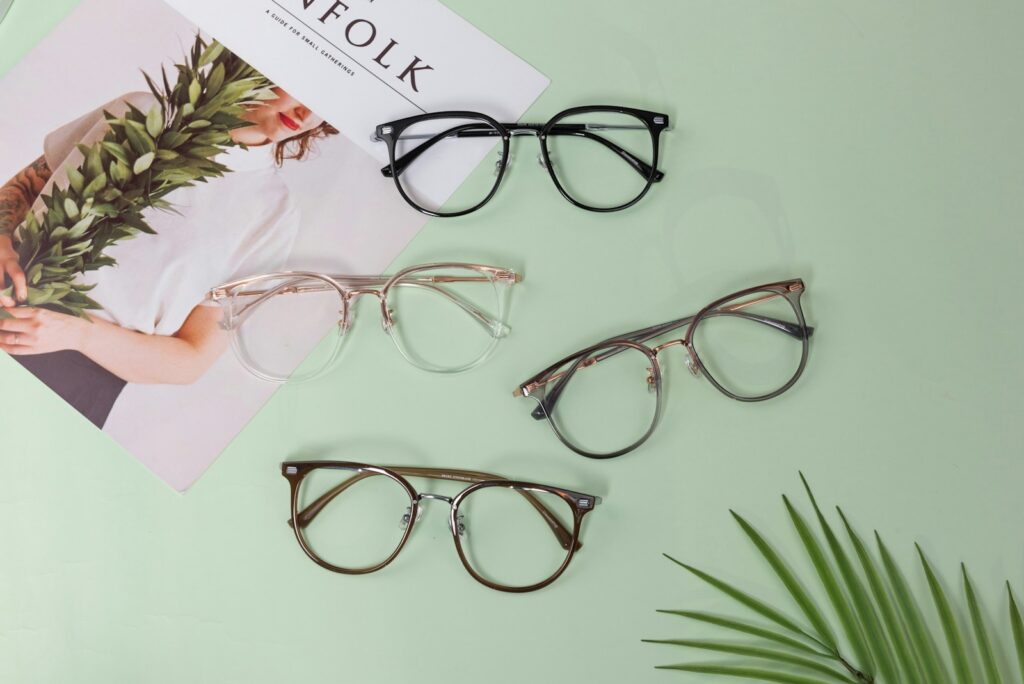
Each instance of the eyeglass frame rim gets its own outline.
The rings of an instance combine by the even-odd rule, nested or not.
[[[492,282],[505,282],[510,286],[523,281],[523,275],[512,268],[465,262],[433,262],[405,267],[391,276],[386,275],[328,274],[311,271],[277,271],[233,280],[210,289],[203,300],[220,303],[229,300],[236,295],[235,290],[246,285],[276,278],[302,278],[322,281],[337,292],[342,303],[341,318],[338,325],[344,336],[350,326],[350,294],[363,294],[373,291],[377,293],[384,327],[401,354],[414,366],[432,372],[450,372],[431,369],[410,360],[392,333],[393,321],[387,302],[387,296],[395,284],[407,276],[419,271],[446,268],[461,268],[486,273],[492,276]],[[239,350],[239,335],[234,316],[228,308],[225,312],[227,319],[220,326],[231,334],[231,347],[248,372],[268,382],[281,383],[287,380],[263,372],[252,364],[243,360],[246,355]],[[312,379],[327,371],[335,364],[341,347],[339,342],[321,369],[309,376],[306,380]],[[383,285],[346,288],[344,284],[346,278],[356,279],[383,280]],[[479,359],[459,370],[468,370],[487,358],[501,338],[496,336],[494,341]]]
[[[536,124],[503,124],[487,114],[465,110],[446,111],[425,113],[379,124],[375,129],[374,139],[385,142],[387,146],[391,175],[400,194],[410,206],[426,215],[441,218],[452,218],[466,215],[480,209],[493,198],[501,184],[509,164],[511,131],[529,127],[533,128]],[[566,109],[556,114],[537,129],[537,135],[546,169],[560,194],[573,205],[584,210],[600,213],[606,213],[624,210],[636,204],[648,193],[651,187],[664,173],[658,170],[661,133],[670,129],[670,118],[668,114],[617,105],[585,105]],[[502,153],[495,182],[487,196],[473,207],[455,212],[442,212],[422,207],[407,195],[395,171],[395,146],[402,131],[413,124],[443,118],[458,118],[482,120],[499,131],[502,143]],[[554,170],[547,144],[547,136],[552,128],[561,119],[571,115],[587,113],[605,111],[635,116],[643,122],[651,136],[653,148],[650,174],[642,191],[630,201],[614,207],[592,207],[573,198],[560,183]]]
[[[691,358],[703,377],[707,378],[715,388],[730,398],[747,403],[763,401],[777,397],[790,389],[799,379],[805,370],[809,354],[809,339],[813,330],[808,326],[802,309],[801,298],[806,289],[806,285],[802,278],[793,278],[743,289],[718,298],[705,306],[692,316],[682,338],[674,339],[653,347],[627,338],[632,332],[609,338],[567,356],[521,383],[513,393],[517,397],[529,397],[535,400],[543,412],[545,419],[559,440],[578,455],[597,460],[604,460],[618,457],[635,450],[645,443],[657,428],[663,414],[662,369],[657,357],[660,351],[671,346],[682,346]],[[576,359],[583,359],[594,351],[617,345],[636,349],[644,353],[648,358],[656,392],[656,406],[651,424],[645,433],[630,445],[607,453],[590,452],[575,445],[560,430],[545,406],[543,394],[539,398],[532,393],[540,379]],[[751,397],[737,395],[721,385],[707,369],[692,341],[692,333],[707,314],[728,301],[762,291],[776,291],[789,302],[797,316],[799,326],[803,331],[801,360],[793,376],[781,387],[767,394]]]
[[[451,498],[448,525],[461,563],[470,575],[480,583],[492,589],[509,593],[525,593],[538,590],[550,585],[564,573],[581,544],[579,538],[582,528],[583,518],[601,503],[602,498],[565,488],[524,481],[504,479],[493,479],[473,483]],[[291,502],[290,525],[303,552],[320,567],[339,574],[354,575],[369,574],[380,570],[392,563],[404,548],[417,522],[421,493],[403,476],[396,471],[410,466],[378,466],[357,462],[329,460],[301,460],[281,462],[281,473],[289,482]],[[468,561],[457,532],[459,505],[471,494],[482,489],[497,486],[505,488],[544,492],[556,495],[568,504],[573,513],[573,525],[571,541],[568,545],[565,558],[556,572],[543,581],[522,587],[513,587],[490,581],[478,573]],[[305,527],[299,523],[298,494],[302,482],[309,473],[319,469],[350,470],[360,472],[369,472],[388,477],[403,487],[409,498],[409,521],[395,550],[382,562],[370,567],[353,569],[335,565],[319,557],[303,538],[301,530]],[[580,499],[588,499],[593,503],[585,507],[580,505]],[[461,470],[439,468],[437,470]]]

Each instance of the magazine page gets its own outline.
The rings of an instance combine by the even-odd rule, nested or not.
[[[22,265],[29,299],[11,307],[21,288],[9,278],[0,287],[0,315],[18,319],[6,349],[12,357],[175,489],[187,490],[294,370],[318,363],[340,328],[337,293],[292,287],[300,297],[271,297],[266,306],[244,307],[284,281],[264,281],[224,296],[223,284],[268,273],[381,274],[427,219],[405,203],[383,171],[388,159],[386,146],[371,139],[377,124],[438,109],[477,109],[514,122],[548,84],[544,77],[435,1],[421,0],[396,2],[238,1],[86,0],[0,83],[0,130],[15,131],[0,147],[0,177],[16,181],[33,202],[0,213]],[[424,192],[442,203],[494,148],[491,140],[467,157],[447,159]]]

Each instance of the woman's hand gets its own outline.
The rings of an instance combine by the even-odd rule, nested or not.
[[[29,307],[2,308],[11,318],[0,318],[0,349],[12,355],[32,355],[79,348],[91,322],[73,316],[44,309]]]
[[[16,305],[15,299],[23,302],[27,297],[27,285],[25,275],[20,265],[18,255],[9,236],[0,234],[0,307],[12,307]],[[3,294],[5,279],[9,279],[14,286],[14,298]]]

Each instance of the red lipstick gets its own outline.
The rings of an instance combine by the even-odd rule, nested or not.
[[[283,113],[279,113],[279,118],[282,124],[287,128],[293,131],[298,131],[301,125],[294,120]]]

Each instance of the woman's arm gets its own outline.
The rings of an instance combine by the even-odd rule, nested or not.
[[[52,175],[44,156],[40,156],[0,188],[0,290],[4,289],[7,277],[15,286],[14,294],[18,300],[23,301],[27,296],[27,286],[24,274],[20,266],[17,253],[13,247],[12,234],[25,218],[39,195]],[[0,295],[0,306],[10,307],[16,304],[12,298]]]
[[[211,367],[227,345],[228,334],[220,328],[221,310],[217,307],[196,306],[179,331],[173,336],[148,335],[127,329],[97,318],[86,320],[43,309],[24,307],[5,310],[14,317],[0,321],[0,349],[14,355],[31,355],[63,350],[76,350],[128,383],[189,385],[195,382]]]

